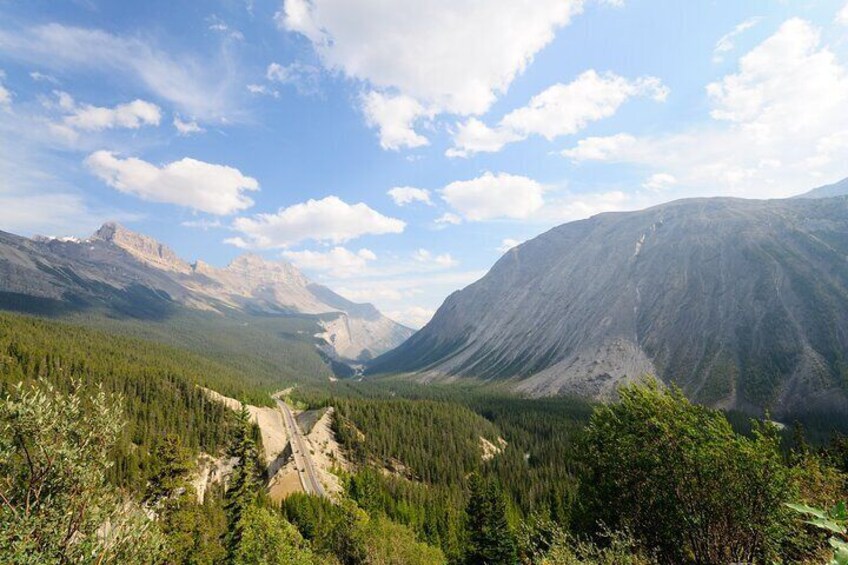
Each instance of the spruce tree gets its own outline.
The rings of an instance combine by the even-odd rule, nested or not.
[[[469,479],[470,497],[466,510],[466,525],[467,535],[466,562],[470,564],[501,565],[514,565],[517,561],[516,542],[507,520],[506,511],[506,504],[502,490],[494,481],[485,481],[476,473]]]
[[[248,507],[255,502],[259,483],[259,476],[257,467],[258,449],[253,436],[253,431],[249,412],[243,403],[241,409],[236,417],[236,424],[228,452],[230,456],[238,459],[230,477],[225,499],[225,506],[228,530],[225,541],[229,562],[232,562],[237,554],[243,534],[243,517]]]

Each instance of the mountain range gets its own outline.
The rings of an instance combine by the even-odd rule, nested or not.
[[[260,317],[300,317],[312,320],[315,343],[330,358],[352,364],[361,362],[394,348],[411,335],[414,331],[385,317],[373,305],[353,303],[324,286],[311,282],[295,266],[283,261],[268,261],[257,255],[242,255],[224,268],[217,268],[201,261],[190,263],[183,260],[170,248],[147,236],[131,231],[116,223],[107,223],[87,239],[34,237],[29,239],[0,231],[0,307],[37,313],[56,314],[94,311],[109,316],[153,321],[165,319],[179,308],[205,312],[225,319],[234,315]]]
[[[503,382],[533,396],[572,394],[593,398],[611,398],[618,385],[651,374],[681,387],[688,396],[708,405],[757,413],[767,410],[776,415],[848,412],[848,196],[848,181],[809,192],[804,199],[764,200],[713,198],[682,200],[635,212],[606,213],[555,228],[508,251],[481,280],[449,296],[430,322],[407,342],[369,363],[367,374],[407,374],[420,381],[451,381],[466,378]]]

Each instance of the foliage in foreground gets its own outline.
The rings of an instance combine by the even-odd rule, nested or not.
[[[667,390],[654,383],[645,387],[628,387],[620,391],[620,402],[596,408],[587,429],[583,459],[585,466],[581,495],[591,519],[615,530],[628,529],[643,546],[655,550],[660,560],[667,563],[688,563],[769,562],[779,557],[782,543],[793,527],[783,504],[793,499],[793,491],[790,470],[783,462],[776,430],[769,425],[755,426],[751,438],[737,435],[720,412],[689,403],[679,390]]]
[[[108,483],[106,473],[111,465],[110,452],[123,426],[122,414],[114,401],[100,389],[91,395],[78,388],[64,396],[50,386],[32,390],[19,386],[0,405],[0,551],[5,563],[25,564],[78,563],[157,563],[164,554],[165,539],[154,525],[134,502],[126,500]]]

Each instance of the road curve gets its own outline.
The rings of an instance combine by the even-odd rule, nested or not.
[[[327,496],[325,491],[319,480],[310,452],[303,439],[302,432],[295,419],[288,405],[280,399],[276,399],[279,408],[282,412],[289,436],[296,467],[301,484],[307,494],[311,494],[323,497]]]

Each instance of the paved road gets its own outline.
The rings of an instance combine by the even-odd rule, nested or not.
[[[303,439],[302,432],[295,419],[289,407],[284,401],[277,399],[278,406],[283,414],[285,422],[289,435],[296,466],[301,483],[306,493],[325,497],[327,496],[322,485],[318,479],[318,475],[309,450]]]

